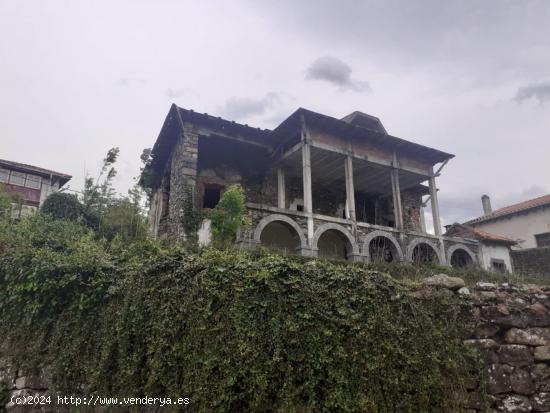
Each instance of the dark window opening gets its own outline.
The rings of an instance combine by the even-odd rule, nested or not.
[[[204,190],[203,203],[203,208],[213,209],[219,202],[221,195],[221,187],[217,186],[210,186],[206,185]]]
[[[506,268],[506,266],[503,260],[492,259],[491,262],[491,264],[492,270],[497,272],[504,273],[507,271]]]
[[[537,247],[550,247],[550,232],[546,232],[548,233],[536,234],[535,236]]]
[[[296,204],[297,211],[303,212],[304,210],[304,206],[299,204],[297,206]]]

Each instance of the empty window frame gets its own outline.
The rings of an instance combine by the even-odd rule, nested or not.
[[[537,247],[550,247],[550,232],[545,232],[547,233],[536,234],[535,236]]]
[[[41,177],[35,175],[27,174],[26,179],[25,186],[29,188],[36,189],[40,189],[41,187]]]
[[[26,174],[21,172],[11,171],[9,182],[10,184],[20,186],[25,186],[25,182]]]
[[[204,187],[203,204],[203,208],[211,209],[216,207],[216,206],[220,200],[222,187],[218,185],[205,185]]]
[[[0,168],[0,183],[8,183],[9,179],[10,171],[2,168]]]
[[[491,259],[491,267],[492,271],[503,273],[506,273],[507,269],[504,260],[500,259]]]

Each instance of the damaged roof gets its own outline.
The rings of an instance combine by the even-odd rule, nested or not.
[[[365,139],[374,144],[404,151],[414,156],[418,156],[433,163],[443,162],[454,157],[453,155],[387,134],[378,118],[358,112],[354,112],[342,119],[338,119],[302,108],[298,109],[273,130],[257,128],[213,116],[206,113],[203,114],[172,105],[152,150],[152,158],[146,170],[161,171],[169,158],[172,149],[183,129],[183,125],[187,122],[204,126],[223,134],[239,136],[245,140],[265,145],[266,150],[273,150],[283,142],[301,131],[303,118],[307,125],[320,128],[329,132],[355,139]],[[373,122],[372,124],[364,124],[366,120]]]
[[[530,211],[538,208],[550,206],[550,194],[543,196],[508,206],[496,210],[486,215],[471,220],[464,223],[467,225],[474,225],[498,219],[502,218],[506,218],[516,214]]]
[[[456,223],[449,226],[445,234],[447,236],[455,236],[463,238],[469,238],[494,243],[506,245],[515,245],[517,242],[509,238],[488,232],[477,229],[468,225]]]
[[[317,127],[329,132],[348,137],[352,139],[365,139],[377,145],[393,148],[392,149],[405,151],[409,154],[421,157],[433,163],[443,162],[454,157],[454,155],[425,146],[393,136],[381,131],[364,127],[346,120],[338,119],[302,108],[301,107],[272,131],[278,135],[287,136],[295,130],[301,128],[301,119],[303,115],[305,123],[309,126]],[[350,116],[359,113],[354,111]]]

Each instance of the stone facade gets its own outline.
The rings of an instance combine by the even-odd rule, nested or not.
[[[186,110],[173,106],[152,152],[152,164],[145,169],[161,176],[160,182],[152,185],[150,220],[153,233],[158,236],[185,239],[186,211],[189,205],[205,210],[213,208],[230,184],[239,184],[243,187],[251,226],[246,234],[244,229],[236,242],[242,246],[262,245],[308,256],[319,256],[371,262],[375,254],[385,260],[434,262],[444,265],[451,263],[454,254],[461,254],[460,263],[475,264],[479,262],[479,249],[475,241],[441,236],[436,186],[433,165],[450,159],[452,155],[418,145],[344,121],[300,109],[273,131],[262,130]],[[423,222],[423,196],[430,194],[436,235],[427,234]]]
[[[471,259],[471,264],[478,262],[479,244],[473,241],[449,237],[440,238],[433,235],[417,232],[405,231],[364,223],[355,223],[343,218],[330,217],[314,214],[313,224],[314,232],[313,241],[311,245],[307,243],[307,213],[272,207],[267,205],[247,203],[247,214],[251,225],[249,231],[239,233],[238,245],[249,247],[262,244],[262,234],[267,225],[274,222],[284,223],[301,240],[305,240],[305,245],[300,244],[300,248],[294,251],[306,256],[319,256],[318,242],[323,232],[334,231],[339,233],[347,251],[347,257],[339,257],[357,261],[371,262],[371,244],[376,240],[382,238],[386,240],[393,252],[393,258],[397,261],[412,262],[416,246],[425,245],[433,251],[436,263],[444,265],[450,263],[452,254],[457,250],[464,251]]]

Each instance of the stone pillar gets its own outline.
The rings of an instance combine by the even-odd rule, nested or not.
[[[433,176],[433,169],[432,171],[432,175],[429,179],[429,186],[431,205],[432,210],[434,231],[436,236],[441,236],[442,232],[441,230],[441,226],[439,210],[439,206],[437,194],[437,189],[435,180],[435,176]]]
[[[286,205],[285,194],[285,175],[284,171],[281,167],[277,169],[278,187],[278,208],[284,209]]]
[[[347,218],[355,221],[356,219],[355,206],[354,187],[353,166],[352,157],[348,154],[345,159],[345,172],[346,192],[347,210],[348,214]]]
[[[395,222],[396,228],[402,230],[403,228],[403,220],[401,199],[398,169],[394,167],[391,171],[391,175],[392,191],[394,210]]]
[[[172,152],[171,165],[169,208],[170,235],[179,238],[185,238],[183,226],[185,197],[189,195],[194,196],[197,176],[198,148],[198,133],[192,125],[186,124],[183,128],[183,132],[177,142]]]

